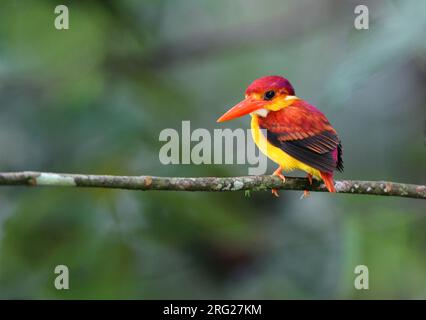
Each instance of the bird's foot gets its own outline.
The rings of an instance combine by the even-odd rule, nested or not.
[[[273,172],[273,176],[278,176],[284,183],[286,180],[285,176],[280,172],[282,172],[282,168],[281,166],[279,167]]]
[[[301,195],[300,199],[302,199],[310,197],[310,192],[308,190],[304,190],[303,194]]]
[[[273,176],[278,176],[285,184],[286,179],[284,175],[281,173],[282,169],[282,167],[280,166],[273,172]],[[279,197],[279,194],[277,189],[272,189],[272,193],[274,196]]]
[[[304,190],[304,191],[300,199],[307,198],[310,196],[310,192],[308,190]],[[309,184],[312,185],[312,174],[309,174],[308,172],[307,177],[308,181],[309,179]]]
[[[279,197],[279,194],[277,189],[272,189],[272,191],[271,189],[272,193],[275,197]]]

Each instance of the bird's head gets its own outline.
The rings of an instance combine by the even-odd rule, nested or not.
[[[245,95],[245,99],[233,107],[218,119],[217,122],[221,122],[226,121],[249,114],[255,114],[264,117],[271,111],[277,111],[289,105],[292,100],[296,99],[294,89],[288,80],[280,76],[265,76],[252,82],[246,90]]]

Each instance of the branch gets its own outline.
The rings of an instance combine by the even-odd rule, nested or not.
[[[58,187],[62,186],[123,189],[147,191],[147,190],[190,191],[207,191],[211,192],[248,190],[255,191],[271,189],[292,190],[307,190],[321,192],[327,192],[325,185],[315,180],[311,186],[306,178],[287,177],[285,184],[276,176],[251,176],[219,178],[215,177],[182,178],[170,177],[140,176],[85,175],[81,174],[71,174],[36,172],[5,172],[0,174],[0,185],[14,186],[18,185],[29,186],[49,186]],[[426,186],[382,181],[337,180],[334,185],[338,193],[361,194],[426,199]]]

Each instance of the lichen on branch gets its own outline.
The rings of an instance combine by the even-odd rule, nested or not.
[[[318,192],[327,192],[325,185],[315,180],[311,186],[306,178],[287,177],[285,182],[275,176],[251,176],[229,177],[199,177],[195,178],[177,177],[135,176],[92,175],[23,171],[25,172],[0,172],[0,185],[7,186],[26,186],[39,187],[43,186],[56,187],[76,187],[109,188],[146,191],[151,190],[176,191],[196,191],[213,192],[236,191],[256,191],[273,189],[288,190],[306,190]],[[426,199],[426,185],[419,185],[381,181],[335,180],[335,189],[339,193],[373,195],[380,196],[391,196],[422,199]]]

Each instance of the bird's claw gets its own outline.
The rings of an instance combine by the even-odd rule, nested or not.
[[[277,189],[272,189],[272,193],[275,197],[279,197],[279,194]]]
[[[303,194],[301,195],[300,199],[308,198],[310,196],[310,192],[308,190],[304,190]],[[307,177],[308,180],[310,185],[312,185],[312,175],[310,174],[308,174]]]
[[[300,199],[302,199],[310,197],[310,192],[308,190],[304,190],[303,194],[301,195]]]
[[[284,175],[281,173],[282,169],[280,166],[278,169],[273,172],[273,176],[278,176],[283,182],[284,183],[285,183],[286,179]],[[275,197],[279,197],[279,194],[277,189],[272,189],[272,193]]]
[[[278,176],[283,182],[284,184],[286,180],[286,179],[284,175],[281,172],[281,171],[282,170],[280,166],[276,171],[274,171],[273,175],[276,176]]]

